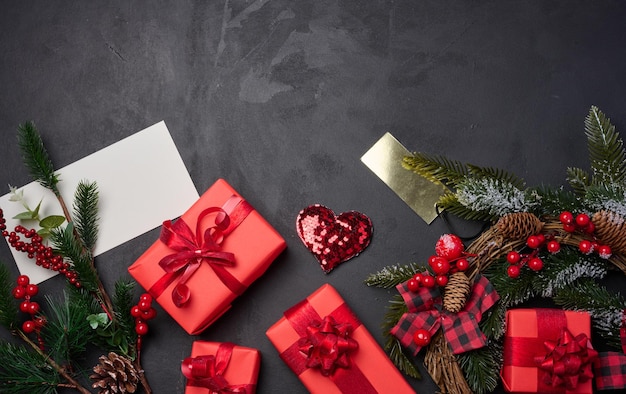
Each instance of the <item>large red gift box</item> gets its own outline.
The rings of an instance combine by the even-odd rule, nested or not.
[[[392,393],[396,394],[415,393],[376,341],[358,319],[336,290],[330,284],[325,284],[307,298],[286,311],[281,319],[268,329],[266,334],[280,354],[281,358],[298,377],[311,393],[336,394],[340,393],[347,394]]]
[[[506,316],[506,328],[503,353],[503,366],[501,372],[501,376],[504,388],[509,392],[518,393],[547,393],[580,394],[593,392],[592,379],[578,382],[575,388],[567,389],[563,385],[553,386],[546,383],[544,373],[539,367],[536,358],[547,354],[546,343],[553,343],[561,337],[565,328],[574,336],[583,334],[590,339],[590,317],[588,313],[547,308],[527,309],[520,308],[507,311]]]
[[[181,365],[181,371],[187,379],[185,394],[208,394],[212,392],[210,388],[217,390],[221,388],[225,392],[235,392],[249,394],[255,394],[260,366],[261,355],[257,349],[235,345],[231,343],[225,343],[202,341],[195,341],[192,346],[191,356],[183,361]]]
[[[219,179],[205,192],[195,204],[176,221],[165,221],[159,239],[138,258],[129,268],[129,272],[137,282],[153,296],[167,313],[189,334],[199,334],[230,308],[232,301],[265,272],[274,259],[287,247],[280,234],[223,179]]]

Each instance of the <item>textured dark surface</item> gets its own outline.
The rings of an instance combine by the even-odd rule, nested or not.
[[[263,333],[283,311],[328,281],[335,286],[382,345],[380,326],[392,291],[369,288],[362,283],[367,274],[390,264],[424,261],[432,252],[436,239],[448,230],[439,218],[429,227],[359,161],[362,154],[388,130],[410,150],[441,154],[456,160],[506,169],[526,179],[529,185],[563,185],[567,166],[589,168],[582,122],[591,104],[599,106],[621,130],[626,129],[624,26],[626,4],[618,1],[315,1],[252,0],[246,1],[59,2],[37,1],[4,2],[0,16],[0,158],[0,184],[22,185],[30,181],[15,144],[16,125],[30,119],[36,122],[58,168],[164,119],[200,194],[221,176],[247,198],[288,241],[288,248],[220,320],[198,337],[190,337],[165,314],[160,313],[145,344],[143,362],[156,393],[183,393],[184,383],[178,364],[189,353],[193,339],[231,341],[262,350],[259,393],[298,393],[306,390],[283,363]],[[338,211],[357,210],[369,215],[374,224],[374,239],[366,251],[326,276],[295,234],[295,218],[299,210],[316,202]],[[158,237],[156,229],[97,258],[108,286]],[[436,389],[425,374],[423,381],[409,380],[419,393],[432,393]],[[7,246],[0,246],[0,259],[15,269]],[[42,287],[49,292],[62,288],[62,280],[56,277]],[[473,232],[472,226],[459,226],[460,231]]]

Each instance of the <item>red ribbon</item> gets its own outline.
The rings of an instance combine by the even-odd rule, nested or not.
[[[305,345],[311,334],[316,338],[312,339],[319,345],[318,341],[328,341],[332,343],[333,339],[325,334],[317,335],[315,327],[325,331],[338,332],[341,337],[343,332],[347,332],[348,327],[352,330],[356,330],[362,324],[346,304],[342,303],[323,320],[310,303],[305,299],[286,311],[284,315],[296,333],[300,336],[300,340],[296,342],[280,354],[281,358],[291,369],[298,376],[310,368],[317,368],[316,363],[309,355],[315,353],[310,351],[311,347]],[[339,363],[345,363],[346,367],[337,368],[338,364],[328,369],[333,371],[327,375],[324,375],[324,368],[320,365],[320,374],[331,380],[339,389],[343,393],[376,394],[377,391],[356,364],[349,363],[347,353],[346,359]],[[358,350],[354,344],[342,344],[341,347],[354,348],[345,353]],[[328,350],[333,351],[333,346],[323,346]],[[319,353],[323,352],[320,346]],[[338,355],[338,359],[343,357]]]
[[[174,222],[168,220],[163,223],[159,240],[176,252],[162,258],[158,264],[167,273],[148,290],[155,298],[161,295],[169,285],[178,279],[176,286],[172,289],[172,301],[178,308],[183,306],[191,299],[191,291],[186,284],[203,262],[207,263],[226,287],[237,295],[241,295],[247,288],[233,276],[225,267],[235,266],[235,257],[233,253],[221,251],[221,244],[224,238],[238,226],[254,208],[240,197],[232,195],[222,207],[210,207],[204,210],[198,215],[195,234],[181,217]],[[214,214],[214,225],[209,227],[202,231],[202,220],[210,214]]]
[[[336,323],[332,316],[326,316],[321,323],[317,322],[310,324],[307,328],[307,336],[300,339],[299,346],[301,352],[307,356],[307,361],[306,366],[309,368],[319,368],[323,376],[329,376],[333,374],[336,368],[350,368],[350,360],[348,356],[350,352],[354,351],[358,348],[358,344],[354,339],[350,338],[352,328],[350,323]]]
[[[536,356],[534,359],[537,366],[544,372],[543,377],[544,384],[554,387],[559,387],[563,386],[568,390],[575,390],[579,383],[587,381],[593,378],[593,373],[592,368],[594,360],[598,357],[598,352],[592,348],[587,334],[582,333],[574,337],[567,328],[563,328],[560,337],[555,341],[548,340],[544,342],[544,346],[548,353],[543,356]]]
[[[216,355],[205,355],[194,357],[189,357],[184,360],[181,365],[181,370],[183,374],[188,380],[188,385],[198,387],[209,388],[209,394],[230,393],[253,393],[255,388],[255,384],[248,384],[232,385],[225,379],[223,375],[229,364],[235,344],[228,342],[219,345]]]

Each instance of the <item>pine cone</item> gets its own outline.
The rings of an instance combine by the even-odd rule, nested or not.
[[[498,232],[504,237],[510,239],[524,239],[531,235],[538,234],[543,227],[543,223],[534,214],[527,212],[519,212],[508,214],[500,218],[496,224]]]
[[[465,305],[471,290],[471,286],[469,278],[462,272],[457,272],[449,275],[449,280],[444,289],[443,304],[444,309],[452,313],[457,313],[461,311]]]
[[[138,385],[139,379],[138,372],[130,360],[111,351],[107,356],[100,356],[98,365],[93,368],[94,374],[89,376],[94,382],[91,387],[100,389],[99,394],[114,394],[135,393]]]
[[[622,254],[626,252],[626,219],[617,213],[610,211],[602,210],[594,214],[592,218],[593,223],[595,226],[595,232],[597,237],[601,242],[610,246],[613,252]]]

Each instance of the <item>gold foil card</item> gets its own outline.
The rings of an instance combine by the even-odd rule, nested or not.
[[[433,183],[419,175],[402,167],[403,158],[411,154],[400,142],[387,132],[361,157],[361,161],[387,185],[416,213],[429,225],[437,216],[435,205],[444,191],[444,187]]]

